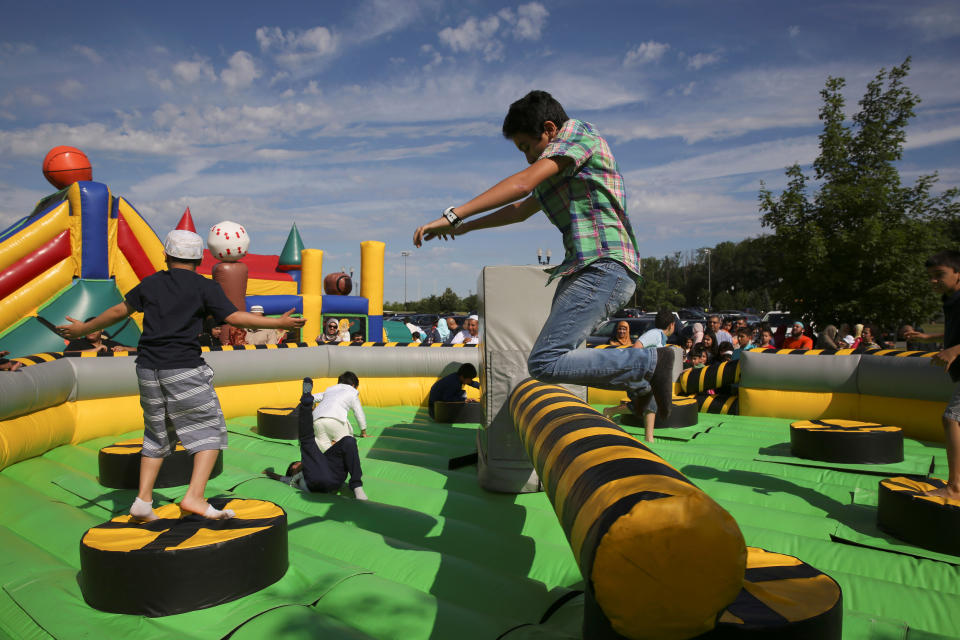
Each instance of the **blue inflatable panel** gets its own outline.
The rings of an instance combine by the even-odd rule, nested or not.
[[[369,303],[368,299],[364,297],[354,296],[321,295],[322,312],[324,315],[332,313],[351,314],[365,315],[368,313]]]
[[[383,332],[383,316],[368,316],[368,328],[367,332],[368,340],[380,340]]]
[[[259,305],[263,307],[265,315],[280,315],[292,308],[299,314],[303,314],[303,304],[301,296],[295,295],[263,295],[259,296],[246,296],[246,310],[249,311],[253,305]]]
[[[105,184],[91,181],[79,181],[82,216],[82,241],[81,278],[105,280],[110,277],[108,262],[108,220],[110,208],[110,192]]]

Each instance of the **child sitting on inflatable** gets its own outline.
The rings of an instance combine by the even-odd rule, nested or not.
[[[541,210],[562,233],[565,255],[563,262],[551,270],[549,281],[560,278],[548,317],[527,361],[530,375],[544,382],[581,384],[607,389],[626,390],[635,413],[640,416],[654,395],[660,419],[667,419],[671,409],[674,360],[677,352],[673,348],[645,349],[577,349],[600,323],[630,300],[641,276],[637,245],[627,213],[622,174],[608,146],[592,124],[568,117],[561,104],[545,91],[533,91],[511,105],[502,127],[503,135],[512,141],[531,166],[505,179],[463,205],[447,208],[441,217],[417,228],[412,243],[418,248],[424,241],[522,222]],[[466,218],[497,209],[481,218],[465,223]]]
[[[361,427],[361,438],[366,436],[365,418],[358,396],[359,379],[353,372],[347,371],[339,376],[337,384],[316,395],[312,394],[313,382],[311,378],[304,378],[298,414],[298,436],[301,453],[301,460],[293,462],[287,468],[286,475],[282,476],[267,468],[263,473],[269,477],[309,492],[337,492],[349,475],[349,486],[358,500],[368,500],[362,485],[362,472],[356,440],[347,418],[347,412],[352,411]],[[315,409],[314,400],[320,401]]]
[[[933,289],[943,295],[944,325],[944,334],[932,334],[910,331],[905,334],[906,339],[927,342],[935,342],[942,339],[944,348],[931,359],[933,364],[946,369],[954,383],[960,382],[960,311],[960,252],[946,250],[929,257],[925,263]],[[960,501],[960,384],[958,384],[946,407],[942,420],[945,433],[949,470],[947,486],[931,491],[926,494]]]
[[[428,413],[431,418],[435,418],[434,407],[436,402],[469,402],[463,385],[468,385],[478,389],[480,384],[473,379],[477,377],[477,371],[473,364],[465,363],[459,367],[457,371],[437,380],[431,387],[428,400]]]
[[[244,328],[299,328],[305,320],[291,317],[292,308],[279,318],[268,318],[237,310],[219,284],[195,272],[202,259],[203,241],[195,232],[175,229],[167,235],[164,244],[168,269],[148,276],[126,294],[125,300],[84,323],[67,316],[71,324],[57,327],[62,336],[74,340],[116,323],[135,312],[143,312],[143,332],[139,341],[136,368],[144,417],[144,433],[138,493],[129,514],[138,521],[151,521],[157,518],[152,508],[153,487],[165,457],[171,455],[178,439],[193,457],[193,473],[189,487],[180,504],[181,510],[211,519],[225,519],[235,515],[229,510],[217,510],[204,499],[206,484],[221,449],[228,447],[226,425],[213,384],[213,370],[202,360],[199,338],[203,318],[212,314],[217,322]]]

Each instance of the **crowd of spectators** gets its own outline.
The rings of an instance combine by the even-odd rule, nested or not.
[[[703,322],[692,322],[670,332],[664,332],[668,319],[673,322],[676,318],[670,311],[660,311],[654,321],[655,329],[663,333],[666,342],[682,347],[685,367],[700,367],[721,362],[738,360],[743,352],[754,349],[851,349],[862,352],[883,348],[902,348],[927,351],[938,349],[937,344],[905,342],[907,334],[915,330],[914,325],[904,324],[890,340],[885,338],[877,326],[872,324],[853,324],[827,325],[817,333],[799,318],[786,326],[775,327],[762,323],[749,323],[745,317],[724,317],[719,314],[709,314]],[[643,336],[635,339],[631,337],[629,323],[619,320],[608,343],[609,346],[642,348],[652,346]]]

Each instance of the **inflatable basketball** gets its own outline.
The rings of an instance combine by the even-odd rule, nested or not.
[[[45,157],[43,163],[43,174],[50,183],[58,189],[62,189],[78,181],[92,181],[92,170],[90,162],[86,155],[79,149],[68,146],[57,146],[50,150]]]

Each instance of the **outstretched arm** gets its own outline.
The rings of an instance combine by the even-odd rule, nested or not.
[[[244,311],[236,311],[232,313],[225,318],[226,322],[238,328],[259,328],[288,329],[299,328],[305,325],[305,318],[295,318],[290,315],[295,311],[292,307],[280,317],[270,317],[262,316]]]
[[[97,330],[112,325],[133,313],[134,309],[125,301],[109,308],[88,322],[81,322],[69,316],[65,318],[71,323],[56,327],[61,336],[73,340],[87,335]]]
[[[473,225],[467,230],[472,230],[515,223],[527,218],[539,209],[529,210],[529,200],[517,204],[526,215],[520,218],[518,210],[504,206],[530,195],[534,188],[548,178],[561,172],[573,160],[561,158],[541,158],[527,168],[501,181],[486,191],[462,205],[455,208],[454,213],[462,220],[499,207],[505,207],[493,215],[506,211],[495,219],[494,223],[483,226]],[[415,246],[420,247],[423,241],[439,236],[445,237],[452,234],[452,226],[443,216],[420,227],[415,232],[413,240]],[[457,234],[463,229],[462,225]]]

